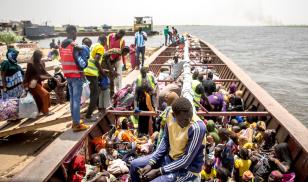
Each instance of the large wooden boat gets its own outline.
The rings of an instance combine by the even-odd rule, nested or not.
[[[212,45],[204,41],[200,40],[199,46],[190,46],[189,49],[211,58],[211,63],[204,65],[216,70],[220,79],[215,81],[222,83],[227,89],[231,83],[236,83],[238,88],[243,91],[243,99],[247,107],[253,104],[257,107],[257,112],[197,112],[201,115],[214,116],[233,116],[238,115],[253,116],[257,116],[266,121],[267,128],[271,129],[275,129],[277,133],[276,137],[279,142],[284,142],[288,143],[297,177],[298,181],[308,181],[308,131],[306,127],[275,100],[262,88],[256,83],[240,68],[230,59],[224,55]],[[120,115],[130,115],[135,113],[132,111],[114,111],[110,110],[105,115],[100,117],[99,120],[92,124],[90,129],[86,131],[78,133],[74,133],[70,130],[63,133],[42,152],[27,166],[18,174],[14,176],[13,181],[49,181],[54,174],[68,157],[74,155],[77,150],[84,146],[89,146],[89,141],[95,137],[103,134],[108,131],[115,118]],[[158,75],[161,66],[166,66],[165,62],[174,56],[176,50],[176,46],[164,46],[146,60],[146,64],[150,64],[150,70]],[[123,81],[124,85],[130,83],[137,78],[139,71],[135,70],[125,77]],[[156,116],[156,112],[141,112],[140,115]],[[87,155],[91,154],[91,147],[85,147]],[[194,67],[199,65],[190,65]]]

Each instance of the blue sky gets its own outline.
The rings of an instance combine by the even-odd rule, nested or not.
[[[156,25],[172,24],[207,25],[238,25],[242,26],[257,25],[281,25],[308,24],[308,0],[186,0],[188,1],[180,0],[175,1],[171,0],[113,0],[109,1],[103,0],[0,0],[0,20],[30,20],[40,24],[46,21],[51,24],[57,25],[66,24],[91,25],[100,25],[104,24],[117,25],[133,25],[133,16],[152,16]]]

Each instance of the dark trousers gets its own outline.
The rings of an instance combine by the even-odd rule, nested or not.
[[[99,96],[99,95],[98,78],[95,76],[86,76],[87,79],[90,83],[89,88],[90,86],[90,101],[86,115],[86,118],[90,118],[95,109],[96,109]]]
[[[192,182],[193,181],[200,181],[200,178],[194,175],[186,169],[180,169],[178,170],[171,172],[173,173],[169,173],[162,175],[161,175],[150,181],[153,182],[165,182],[184,181],[188,181]],[[131,162],[130,172],[131,180],[134,182],[139,182],[141,181],[139,176],[140,176],[138,172],[141,168],[145,167],[153,156],[153,153],[149,155],[145,156],[135,159]],[[162,166],[170,164],[172,160],[167,154],[164,158],[163,156],[162,159],[158,161],[157,162],[153,167],[155,169]]]
[[[140,61],[139,60],[140,54],[141,52],[142,59],[141,66],[143,67],[144,66],[144,62],[145,50],[145,46],[143,47],[137,47],[136,54],[136,63],[139,67],[140,65]]]
[[[168,35],[165,35],[165,46],[169,45],[168,44]]]

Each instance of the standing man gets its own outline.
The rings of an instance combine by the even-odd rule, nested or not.
[[[84,69],[84,73],[87,79],[90,83],[90,101],[87,112],[85,118],[88,121],[92,121],[92,122],[96,120],[96,118],[92,117],[92,114],[95,109],[96,108],[99,96],[98,78],[100,74],[104,74],[104,70],[101,67],[102,60],[104,53],[104,46],[106,42],[106,38],[102,36],[101,35],[98,39],[98,43],[92,45],[91,49],[90,58],[88,61],[88,65],[86,69]]]
[[[63,69],[64,76],[67,78],[69,94],[70,94],[70,105],[71,115],[73,120],[73,124],[72,127],[73,131],[80,131],[85,130],[89,128],[90,127],[84,124],[83,124],[81,120],[80,119],[80,106],[82,90],[83,80],[82,76],[82,72],[77,65],[76,62],[78,58],[79,54],[79,50],[83,49],[76,45],[75,41],[77,36],[77,30],[75,26],[69,25],[66,29],[67,35],[67,39],[64,40],[61,45],[60,49],[60,53],[61,61]]]
[[[135,103],[134,101],[135,109],[135,110],[150,111],[154,111],[154,104],[155,106],[154,99],[154,94],[157,89],[157,83],[153,75],[152,75],[148,73],[149,71],[147,67],[142,67],[140,71],[140,75],[138,77],[136,81],[135,98]],[[145,135],[149,134],[149,129],[150,117],[148,116],[139,116],[138,131],[139,136]]]
[[[115,87],[116,87],[116,91],[121,89],[122,87],[122,60],[123,62],[125,71],[126,69],[126,55],[116,54],[111,54],[110,57],[110,61],[114,63],[115,63],[117,76],[114,81]],[[125,35],[125,31],[120,29],[118,33],[110,33],[107,37],[107,50],[114,49],[112,48],[117,48],[122,50],[125,46],[125,42],[123,38]]]
[[[115,92],[114,89],[115,81],[114,81],[119,75],[117,72],[116,61],[112,60],[111,55],[116,55],[124,57],[129,53],[129,48],[130,47],[126,46],[121,49],[117,48],[108,49],[110,50],[106,51],[105,52],[104,57],[102,63],[106,65],[102,65],[103,69],[107,68],[108,71],[109,69],[109,73],[110,85],[110,97],[112,98]]]
[[[165,42],[165,46],[169,45],[168,44],[169,28],[169,26],[166,26],[164,29]]]
[[[174,181],[200,181],[200,177],[199,173],[201,172],[204,161],[204,150],[206,142],[205,138],[206,136],[206,127],[204,123],[198,116],[194,115],[192,106],[189,100],[185,98],[179,98],[172,103],[172,111],[170,111],[166,117],[166,124],[165,124],[163,137],[159,145],[153,154],[136,159],[131,162],[130,175],[133,182],[146,181],[153,181],[157,182]]]
[[[57,49],[58,48],[55,42],[55,39],[52,39],[52,42],[50,44],[50,49]]]
[[[135,40],[136,50],[137,48],[136,52],[137,56],[136,58],[136,62],[139,70],[140,64],[139,58],[140,56],[140,52],[142,56],[141,68],[142,67],[144,66],[145,45],[145,41],[147,40],[147,35],[144,31],[143,32],[141,27],[139,27],[138,32],[135,33]]]

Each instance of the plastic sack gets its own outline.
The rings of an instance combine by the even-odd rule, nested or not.
[[[39,113],[37,105],[31,93],[29,91],[26,96],[27,97],[21,98],[19,100],[19,110],[18,114],[19,118],[35,118],[37,117]]]
[[[86,101],[87,100],[89,99],[90,95],[90,90],[89,83],[90,85],[89,81],[86,80],[83,84],[82,89],[81,101],[81,105],[83,105]]]
[[[120,174],[124,174],[129,172],[129,171],[128,167],[127,167],[125,162],[120,159],[115,159],[117,160],[110,161],[110,164],[107,169],[108,172],[114,175]]]
[[[0,99],[0,121],[8,120],[13,120],[18,118],[18,99],[16,98],[12,98],[8,99]]]

